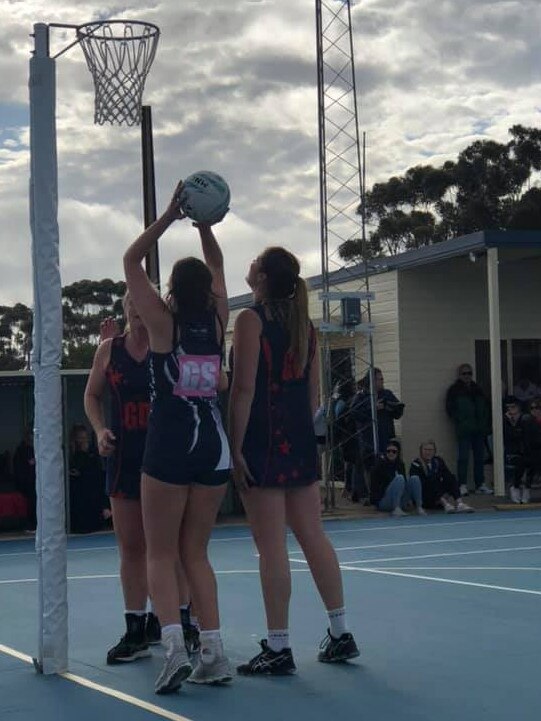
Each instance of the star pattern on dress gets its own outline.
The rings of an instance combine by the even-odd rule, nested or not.
[[[110,369],[108,373],[108,377],[110,385],[114,387],[119,386],[123,379],[123,374],[115,369]]]
[[[291,444],[286,440],[284,440],[279,446],[279,450],[282,455],[289,455],[289,454],[291,450]]]

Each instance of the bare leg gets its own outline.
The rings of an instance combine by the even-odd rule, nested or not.
[[[136,500],[116,498],[110,498],[113,517],[114,530],[118,542],[120,559],[120,574],[126,610],[136,611],[145,610],[148,592],[147,583],[146,548],[142,517],[141,502]]]
[[[278,489],[250,488],[242,498],[248,517],[255,543],[259,552],[259,565],[268,629],[288,629],[289,605],[291,593],[291,575],[286,543],[286,507],[284,490]]]
[[[288,490],[286,496],[287,522],[294,534],[304,553],[316,585],[327,610],[342,608],[344,604],[342,581],[341,573],[335,551],[325,533],[321,521],[319,484],[315,483],[306,487]]]
[[[213,486],[191,485],[180,536],[180,546],[181,560],[187,576],[191,593],[196,606],[200,625],[203,630],[215,630],[220,628],[216,582],[213,570],[208,558],[208,545],[211,533],[227,487],[225,484],[217,487]]]
[[[143,520],[147,546],[147,562],[149,587],[155,610],[162,626],[180,623],[180,614],[178,600],[178,586],[175,572],[178,553],[178,542],[182,520],[187,500],[189,487],[164,483],[143,473],[141,485]]]

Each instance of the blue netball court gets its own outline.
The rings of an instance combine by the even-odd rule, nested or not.
[[[70,618],[70,673],[63,677],[37,676],[31,664],[37,636],[37,602],[36,569],[32,539],[0,542],[0,717],[8,721],[115,718],[119,721],[151,721],[162,718],[178,721],[306,719],[326,721],[330,718],[414,721],[501,721],[511,718],[533,721],[540,717],[539,662],[541,655],[541,512],[525,511],[506,514],[491,512],[465,516],[412,517],[393,522],[382,518],[327,522],[327,528],[343,568],[350,625],[361,646],[361,659],[344,666],[328,666],[316,662],[318,644],[324,635],[326,618],[299,548],[292,537],[289,544],[293,570],[292,643],[299,674],[285,678],[236,678],[229,687],[201,687],[185,684],[177,696],[157,697],[152,686],[160,664],[161,648],[155,649],[153,658],[124,666],[105,666],[105,651],[122,632],[122,605],[116,549],[112,535],[73,538],[69,540],[68,561]],[[210,549],[218,575],[224,642],[234,665],[254,654],[265,627],[259,584],[256,552],[247,527],[217,527]]]

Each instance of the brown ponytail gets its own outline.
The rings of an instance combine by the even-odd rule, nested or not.
[[[304,279],[299,276],[296,281],[296,286],[294,295],[291,301],[291,309],[288,328],[290,340],[290,350],[293,356],[295,362],[296,370],[299,374],[303,371],[308,359],[309,343],[308,291],[307,285]]]
[[[308,361],[310,324],[308,313],[308,292],[306,282],[300,276],[300,263],[294,255],[282,247],[272,247],[265,250],[261,257],[261,270],[266,276],[266,296],[264,301],[274,319],[281,323],[288,332],[290,343],[289,351],[297,374],[301,375]]]

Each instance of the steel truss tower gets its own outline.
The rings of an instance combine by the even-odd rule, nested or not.
[[[338,457],[333,430],[331,397],[336,380],[351,374],[358,378],[369,372],[373,446],[378,449],[374,389],[372,328],[370,303],[373,298],[369,288],[367,257],[361,270],[345,266],[338,253],[338,247],[348,240],[361,239],[365,248],[364,197],[364,157],[360,142],[350,0],[316,0],[320,193],[321,255],[323,322],[320,327],[322,339],[322,396],[328,404],[328,438],[323,463],[323,474],[326,485],[325,507],[334,507]],[[343,303],[347,298],[360,302],[361,318],[354,325],[344,323]]]

